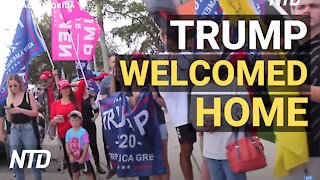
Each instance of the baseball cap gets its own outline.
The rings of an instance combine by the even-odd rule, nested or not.
[[[68,116],[69,119],[70,117],[75,115],[81,118],[82,120],[82,113],[81,112],[77,110],[74,110],[70,112]]]
[[[41,73],[40,78],[41,80],[45,80],[51,77],[52,77],[52,72],[48,71],[45,71]]]
[[[141,52],[135,52],[131,55],[130,60],[143,60],[147,59],[143,53]]]
[[[58,84],[59,90],[63,89],[65,87],[70,86],[70,84],[68,80],[66,79],[61,79]]]
[[[104,77],[109,75],[109,73],[107,72],[103,72],[98,75],[99,76],[94,77],[94,80],[99,80],[104,78]]]

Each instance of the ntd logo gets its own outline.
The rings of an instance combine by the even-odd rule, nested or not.
[[[288,5],[288,2],[290,6],[295,6],[299,5],[300,1],[301,0],[269,0],[269,5],[271,6],[275,5],[279,6],[283,5],[284,6]]]
[[[45,168],[49,166],[50,161],[51,157],[51,153],[47,150],[22,150],[22,154],[20,159],[18,152],[16,151],[18,150],[13,150],[10,163],[9,168],[13,168],[14,167],[14,163],[16,162],[19,168],[23,168],[25,163],[27,153],[28,155],[29,153],[28,159],[29,157],[27,168],[31,168],[33,163],[33,159],[35,158],[35,154],[37,155],[36,168]],[[43,156],[44,153],[46,157],[46,161],[44,164],[40,164],[42,163],[41,160]]]
[[[314,180],[313,176],[304,176],[304,180]]]

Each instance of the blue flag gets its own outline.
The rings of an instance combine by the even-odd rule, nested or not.
[[[10,52],[6,59],[6,63],[4,73],[1,84],[0,89],[0,104],[4,102],[8,94],[7,89],[7,81],[10,74],[19,74],[24,80],[26,86],[28,83],[28,76],[29,60],[35,57],[44,51],[45,49],[43,46],[42,42],[35,25],[34,25],[32,17],[31,10],[28,5],[28,2],[26,1],[23,9],[22,10],[21,14],[13,41],[10,47]]]
[[[82,67],[84,74],[86,78],[86,79],[90,79],[95,77],[95,75],[94,75],[92,70],[91,70],[89,65],[88,62],[89,61],[80,61],[80,65],[77,61],[75,61],[76,65],[76,70],[79,78],[82,78],[83,76],[81,70]]]
[[[269,1],[266,0],[254,0],[255,8],[259,15],[265,15],[267,2]]]
[[[195,3],[196,16],[197,15],[223,15],[222,8],[220,7],[219,0],[196,0]]]
[[[100,92],[99,88],[94,79],[95,76],[93,71],[90,68],[88,61],[80,61],[80,65],[77,61],[75,61],[77,74],[79,78],[82,78],[83,76],[81,71],[81,67],[82,68],[86,79],[88,84],[89,89],[95,94],[98,94],[99,90]]]
[[[208,19],[208,16],[210,16],[210,20],[211,19],[218,23],[218,24],[222,22],[223,16],[223,12],[218,0],[196,0],[195,3],[195,5],[196,15],[201,16],[197,19],[202,19],[201,15],[202,16],[205,16],[204,19]]]
[[[162,155],[162,145],[156,111],[151,93],[147,92],[142,93],[137,105],[132,110],[124,93],[120,92],[100,101],[103,129],[103,136],[105,144],[105,148],[108,148],[111,162],[119,177],[148,176],[161,174],[165,173],[165,168]]]

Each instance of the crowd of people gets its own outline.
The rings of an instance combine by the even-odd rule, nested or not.
[[[167,109],[170,120],[176,130],[176,134],[171,136],[177,136],[180,144],[180,166],[185,180],[195,180],[191,158],[194,144],[197,140],[197,130],[203,156],[203,163],[201,167],[201,180],[247,180],[246,172],[234,172],[231,167],[227,156],[226,147],[233,136],[233,130],[212,128],[212,122],[207,121],[203,129],[199,129],[195,125],[196,114],[189,113],[191,109],[195,109],[195,99],[189,99],[189,94],[193,92],[204,92],[217,91],[228,92],[237,89],[236,80],[226,87],[221,87],[212,82],[203,87],[156,87],[151,85],[151,78],[149,70],[144,86],[139,86],[135,78],[130,86],[125,86],[120,67],[120,57],[116,54],[112,54],[108,60],[110,73],[103,73],[95,78],[100,90],[97,95],[87,86],[84,80],[69,83],[68,79],[60,79],[57,70],[45,71],[40,75],[39,79],[42,83],[38,85],[36,94],[27,91],[21,78],[15,73],[8,78],[8,96],[5,104],[0,106],[0,141],[9,143],[8,158],[14,149],[21,154],[22,150],[33,150],[41,148],[42,141],[47,132],[51,137],[58,136],[63,149],[64,161],[62,167],[58,166],[58,171],[63,171],[66,167],[71,179],[78,180],[81,171],[90,179],[96,179],[95,171],[110,178],[118,172],[112,165],[106,144],[104,148],[107,172],[101,167],[98,147],[97,134],[100,130],[96,126],[100,111],[99,100],[107,98],[118,92],[125,92],[132,108],[137,105],[142,92],[152,93],[154,103],[161,137],[162,149],[166,170],[164,174],[138,178],[143,179],[166,180],[170,179],[170,166],[168,158],[168,131],[163,109]],[[302,179],[306,175],[314,176],[314,179],[320,179],[320,174],[317,169],[320,165],[320,138],[319,134],[320,100],[319,56],[320,38],[320,2],[316,0],[301,0],[300,4],[292,9],[293,15],[307,15],[311,16],[310,38],[308,42],[298,42],[294,52],[294,59],[300,58],[307,66],[309,72],[306,83],[301,88],[300,95],[311,95],[311,101],[308,106],[310,113],[305,118],[313,125],[307,128],[310,161],[294,169],[283,179],[288,180]],[[188,68],[192,61],[200,57],[186,56],[186,52],[179,51],[177,41],[177,34],[172,35],[170,30],[161,29],[161,38],[166,50],[170,55],[178,60],[178,72],[179,80],[188,77]],[[151,59],[138,51],[130,56],[128,64],[136,59],[140,69],[142,66],[142,61]],[[212,59],[219,59],[223,57],[211,52],[197,55],[212,64]],[[23,169],[15,165],[12,171],[18,180],[25,179]],[[35,157],[33,167],[34,180],[42,180],[41,173],[46,170],[35,168]],[[197,75],[202,78],[209,72],[204,69],[197,68]],[[219,73],[220,78],[226,78],[226,69],[221,69]],[[194,41],[187,41],[187,49],[193,49]],[[304,51],[308,51],[310,58],[303,57]],[[212,103],[205,99],[204,103],[209,107]],[[208,115],[205,115],[205,121],[214,118]],[[244,85],[239,91],[248,91]],[[91,156],[95,163],[95,169],[91,162]],[[170,78],[172,71],[165,75]],[[228,98],[221,100],[224,105]],[[250,102],[249,94],[245,101]],[[306,86],[311,91],[305,92]],[[88,153],[90,147],[92,154]],[[288,52],[288,57],[293,54]]]

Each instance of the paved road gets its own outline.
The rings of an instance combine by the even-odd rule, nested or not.
[[[168,147],[169,161],[171,173],[171,180],[182,180],[183,178],[179,163],[179,155],[180,149],[176,133],[166,113],[167,126],[169,133]],[[263,141],[267,158],[268,164],[266,168],[248,173],[248,180],[271,180],[275,179],[273,176],[272,168],[274,161],[274,144],[266,141]],[[43,179],[48,180],[64,180],[69,178],[66,171],[62,174],[56,171],[58,164],[52,162],[47,173],[43,173]],[[199,145],[197,142],[194,146],[193,156],[192,160],[193,166],[194,176],[196,180],[200,179],[200,173],[199,169],[202,160]],[[1,154],[0,161],[0,180],[8,180],[13,179],[12,173],[10,171],[6,166],[5,158]],[[105,163],[106,165],[105,157],[103,151],[103,144],[101,131],[99,131],[97,136],[98,140],[98,147],[100,152],[100,156],[102,167],[106,168]],[[26,173],[26,180],[32,180],[32,173]],[[106,180],[105,175],[101,175],[97,174],[97,179]],[[97,129],[101,129],[101,122],[98,118],[97,123]],[[115,176],[111,179],[113,180],[120,179]],[[87,179],[82,175],[81,180]],[[129,179],[134,179],[133,177]]]

